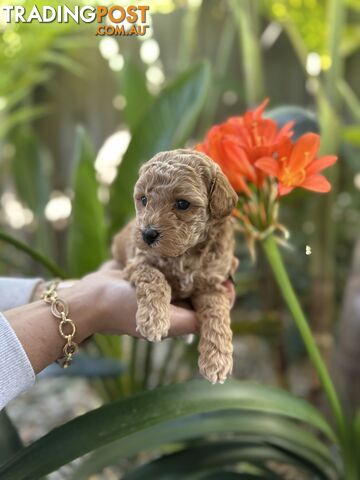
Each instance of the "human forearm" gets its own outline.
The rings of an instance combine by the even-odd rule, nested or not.
[[[6,311],[5,316],[16,334],[24,349],[35,372],[38,373],[51,363],[63,355],[62,351],[65,342],[59,332],[59,320],[52,315],[49,306],[42,301],[38,300],[30,304]],[[101,317],[100,302],[96,302],[94,296],[92,305],[89,304],[89,292],[77,286],[69,288],[59,288],[59,297],[65,301],[69,306],[69,316],[73,319],[76,326],[76,330],[75,341],[79,344],[96,331],[96,319]]]
[[[133,335],[140,336],[136,329],[135,317],[137,309],[135,290],[129,283],[123,280],[119,271],[111,271],[100,271],[86,276],[82,279],[71,282],[61,282],[58,289],[59,298],[65,301],[69,308],[69,316],[74,322],[76,326],[76,334],[74,340],[79,344],[95,332]],[[61,336],[58,327],[60,322],[51,313],[50,306],[41,300],[37,300],[32,303],[4,312],[5,316],[19,339],[26,353],[35,372],[39,372],[51,363],[62,356],[62,352],[65,342]],[[174,336],[183,335],[196,332],[197,326],[194,312],[179,307],[171,306],[170,310],[171,320],[169,335]],[[35,299],[39,298],[40,292],[45,288],[43,283],[35,293]]]

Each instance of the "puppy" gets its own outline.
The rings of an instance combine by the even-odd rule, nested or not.
[[[114,257],[123,268],[124,277],[136,287],[138,307],[136,319],[138,331],[150,341],[158,341],[167,336],[170,324],[170,304],[172,300],[189,299],[196,313],[200,325],[199,366],[201,374],[213,383],[223,383],[232,370],[232,333],[230,325],[230,307],[226,288],[222,285],[237,268],[237,260],[234,256],[234,232],[230,215],[237,202],[237,196],[219,166],[203,153],[190,150],[180,149],[159,153],[141,167],[138,180],[135,186],[134,197],[136,208],[136,218],[114,237],[112,250]]]

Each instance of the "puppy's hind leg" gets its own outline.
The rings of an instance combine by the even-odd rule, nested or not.
[[[230,325],[230,308],[228,296],[225,292],[199,293],[191,299],[200,324],[199,359],[199,365],[200,373],[212,383],[224,383],[227,377],[231,374],[233,365],[233,356],[232,331]]]
[[[138,309],[136,315],[137,331],[148,340],[156,342],[167,336],[170,326],[170,312],[171,288],[162,272],[153,267],[146,264],[137,264],[132,270],[129,276],[129,280],[133,283],[136,288]]]

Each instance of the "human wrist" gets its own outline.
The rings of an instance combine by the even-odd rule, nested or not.
[[[86,312],[89,316],[89,323],[92,329],[92,333],[98,333],[114,331],[119,334],[125,333],[127,329],[122,329],[123,319],[128,317],[129,301],[133,293],[133,290],[129,283],[121,279],[116,271],[98,271],[87,275],[79,280],[74,291],[78,292],[84,297],[84,302],[92,311]]]
[[[31,297],[31,302],[37,301],[41,299],[42,295],[46,288],[49,283],[45,281],[41,280],[36,284]],[[78,280],[61,280],[58,285],[58,290],[62,290],[64,288],[68,288],[74,285],[74,283]]]
[[[81,281],[73,281],[71,285],[69,284],[60,283],[57,291],[59,298],[65,301],[69,309],[69,316],[75,324],[76,330],[75,340],[79,344],[92,335],[97,332],[97,323],[99,312],[98,303],[96,300],[96,296],[83,288]]]
[[[32,293],[30,301],[31,302],[37,301],[41,299],[41,296],[46,286],[46,282],[42,281],[39,281],[36,285]]]

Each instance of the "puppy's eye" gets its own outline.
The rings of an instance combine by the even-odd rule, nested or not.
[[[147,205],[147,201],[148,201],[146,196],[142,196],[140,199],[141,202],[143,206],[146,206]]]
[[[188,201],[181,199],[178,200],[177,199],[175,204],[177,209],[180,210],[187,210],[189,208],[190,204]]]

